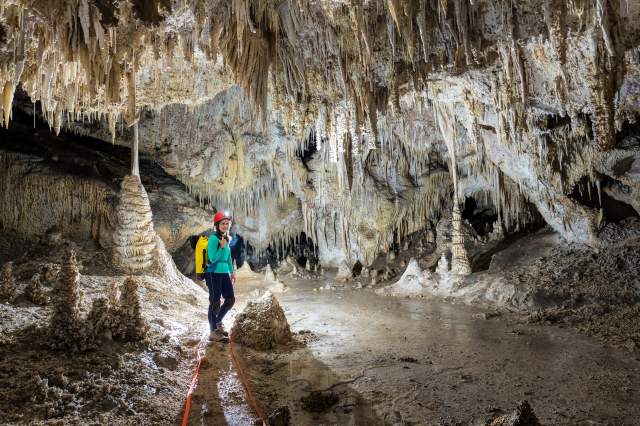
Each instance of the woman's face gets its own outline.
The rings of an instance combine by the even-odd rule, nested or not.
[[[227,219],[222,219],[224,220],[220,221],[218,227],[220,231],[224,233],[228,231],[230,227],[231,222]]]

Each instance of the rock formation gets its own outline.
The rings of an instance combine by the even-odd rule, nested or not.
[[[69,249],[64,263],[61,268],[58,280],[52,291],[52,302],[53,308],[48,331],[53,340],[53,346],[56,348],[67,348],[76,350],[80,349],[84,338],[79,310],[81,295],[79,288],[79,272],[75,252]]]
[[[126,341],[135,341],[143,339],[146,335],[148,327],[142,316],[139,296],[138,293],[139,282],[133,277],[127,277],[123,283],[117,307],[115,309],[115,316],[113,328],[113,336]]]
[[[37,305],[46,305],[49,301],[49,297],[44,289],[42,285],[40,274],[34,274],[30,280],[29,283],[25,289],[25,295],[28,300]]]
[[[462,220],[459,208],[458,203],[454,201],[454,204],[452,218],[451,243],[452,262],[451,263],[451,272],[457,275],[468,275],[471,273],[471,269],[465,246],[464,236],[462,230]]]
[[[528,401],[525,400],[520,402],[514,411],[510,414],[501,416],[493,420],[488,426],[539,426],[541,425]]]
[[[13,262],[7,262],[2,266],[2,270],[0,272],[0,299],[11,303],[14,302],[17,296],[17,287],[15,279],[13,275]]]
[[[500,216],[507,233],[539,216],[569,241],[596,248],[602,245],[600,233],[606,214],[574,194],[585,190],[623,200],[637,209],[638,173],[637,121],[639,64],[637,56],[640,9],[634,2],[532,0],[505,5],[499,0],[462,1],[366,2],[252,1],[188,0],[178,9],[165,2],[139,4],[81,1],[63,8],[60,3],[37,0],[25,5],[11,1],[2,9],[4,42],[2,50],[2,123],[8,125],[17,86],[42,105],[42,114],[55,131],[65,128],[128,145],[133,129],[115,126],[122,119],[140,129],[140,149],[181,181],[204,203],[231,208],[258,251],[281,245],[303,232],[317,244],[319,261],[326,267],[349,269],[358,261],[367,267],[380,252],[388,252],[396,236],[403,237],[452,212],[452,199],[473,198]],[[120,259],[133,259],[125,266],[132,271],[147,268],[150,237],[134,246],[123,231],[117,244]]]
[[[44,283],[48,285],[53,285],[56,281],[60,272],[60,265],[51,263],[43,265],[41,272],[41,277]]]
[[[232,336],[235,342],[257,350],[265,351],[290,343],[292,339],[290,328],[285,315],[275,296],[268,291],[258,299],[249,302],[243,311],[237,316],[231,331]]]
[[[127,272],[134,273],[148,271],[153,267],[156,248],[156,236],[153,226],[151,210],[147,193],[138,176],[128,175],[122,180],[119,204],[116,210],[118,224],[114,236],[114,262]]]
[[[111,331],[114,316],[114,312],[106,298],[98,298],[93,301],[91,309],[85,321],[86,327],[86,331],[91,338],[99,341],[104,339],[111,340],[112,336],[112,329]]]

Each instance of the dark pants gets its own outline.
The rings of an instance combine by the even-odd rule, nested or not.
[[[226,273],[212,273],[208,272],[204,275],[209,292],[209,298],[208,319],[210,326],[210,330],[214,330],[222,320],[226,314],[233,306],[235,302],[234,292],[231,280],[230,275]],[[220,305],[221,295],[224,300],[222,307]]]

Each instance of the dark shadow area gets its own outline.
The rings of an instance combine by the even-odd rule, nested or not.
[[[602,208],[604,217],[607,223],[617,223],[626,218],[633,217],[638,217],[638,214],[634,208],[628,204],[614,199],[603,191],[598,194],[598,189],[595,183],[592,183],[587,177],[583,177],[576,185],[570,195],[572,199],[584,206],[593,209],[598,209]],[[602,189],[616,182],[615,180],[605,176],[600,176]]]
[[[315,153],[317,153],[316,137],[315,131],[312,130],[309,136],[305,142],[302,146],[302,150],[296,154],[301,160],[303,164],[308,171],[310,170],[308,164],[313,157]]]
[[[494,209],[488,207],[479,209],[476,200],[471,197],[466,197],[464,207],[461,213],[463,219],[469,222],[479,236],[485,236],[493,230],[493,225],[498,217]]]
[[[356,261],[352,269],[352,276],[355,277],[359,276],[361,274],[363,267],[362,263],[358,260],[359,261]]]
[[[634,118],[634,122],[632,124],[628,119],[623,122],[621,130],[616,133],[616,147],[620,149],[627,149],[639,146],[640,144],[640,115],[636,115]]]
[[[248,242],[246,244],[246,259],[252,270],[259,270],[263,268],[268,264],[274,269],[285,259],[290,256],[295,259],[300,267],[305,267],[308,263],[312,266],[318,265],[318,249],[314,242],[303,232],[298,236],[290,238],[286,244],[276,245],[272,243],[265,250],[259,251]]]
[[[8,128],[0,127],[0,150],[29,155],[41,158],[52,168],[60,173],[75,176],[98,179],[108,184],[115,190],[119,190],[119,183],[122,177],[130,173],[130,162],[131,152],[129,147],[114,144],[90,137],[78,135],[62,130],[58,136],[54,134],[47,123],[36,117],[35,122],[33,115],[29,114],[18,108],[14,107],[12,111],[12,120]],[[160,166],[141,152],[140,157],[140,172],[142,182],[148,190],[170,180],[172,185],[179,185],[186,191],[186,187],[165,172]],[[35,103],[35,109],[40,110],[39,103]]]

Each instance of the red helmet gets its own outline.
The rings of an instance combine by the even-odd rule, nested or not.
[[[214,215],[213,219],[214,225],[216,225],[221,221],[225,219],[232,221],[232,217],[228,212],[224,211],[219,211]]]

